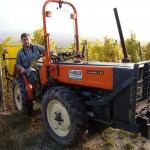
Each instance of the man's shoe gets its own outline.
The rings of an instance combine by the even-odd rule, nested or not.
[[[40,97],[41,93],[40,91],[36,91],[35,95],[36,97]]]
[[[36,96],[35,101],[41,104],[41,100],[42,101],[40,94],[39,96]]]

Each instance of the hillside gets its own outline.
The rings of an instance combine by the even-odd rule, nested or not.
[[[57,48],[64,48],[70,46],[73,42],[74,44],[74,35],[66,33],[52,33],[51,32],[50,37],[53,41],[57,43]],[[19,32],[9,32],[11,33],[6,32],[2,32],[1,34],[0,32],[0,43],[1,43],[9,37],[13,37],[17,38],[10,43],[11,44],[17,44],[18,42],[19,39],[20,41],[20,37],[21,33]],[[85,35],[87,36],[81,36],[78,38],[84,38],[89,40],[87,41],[92,41],[96,40],[96,37],[89,36]],[[32,34],[31,35],[32,37]]]

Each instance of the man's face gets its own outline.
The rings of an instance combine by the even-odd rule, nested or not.
[[[22,38],[22,42],[25,48],[26,48],[30,47],[31,41],[29,36],[24,37]]]

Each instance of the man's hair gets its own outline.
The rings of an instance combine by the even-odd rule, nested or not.
[[[31,36],[27,33],[22,33],[21,35],[21,39],[24,37],[29,36],[29,37]]]

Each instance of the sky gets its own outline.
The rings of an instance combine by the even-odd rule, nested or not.
[[[101,38],[107,36],[115,39],[119,39],[119,35],[114,14],[113,8],[117,8],[122,28],[124,37],[125,38],[129,37],[131,31],[136,34],[137,40],[142,41],[150,41],[150,0],[66,0],[72,3],[76,7],[77,11],[78,18],[79,36],[85,35],[85,37],[92,36],[96,38]],[[0,0],[0,34],[6,32],[22,33],[23,32],[31,32],[43,26],[42,13],[42,9],[43,5],[46,0]],[[72,20],[68,16],[71,11],[69,7],[65,7],[60,10],[57,9],[57,6],[51,4],[46,8],[52,10],[53,17],[48,20],[49,28],[50,32],[62,32],[73,33],[73,25]],[[60,14],[64,14],[63,18]],[[61,16],[61,19],[58,19]],[[56,17],[57,19],[53,19]]]

